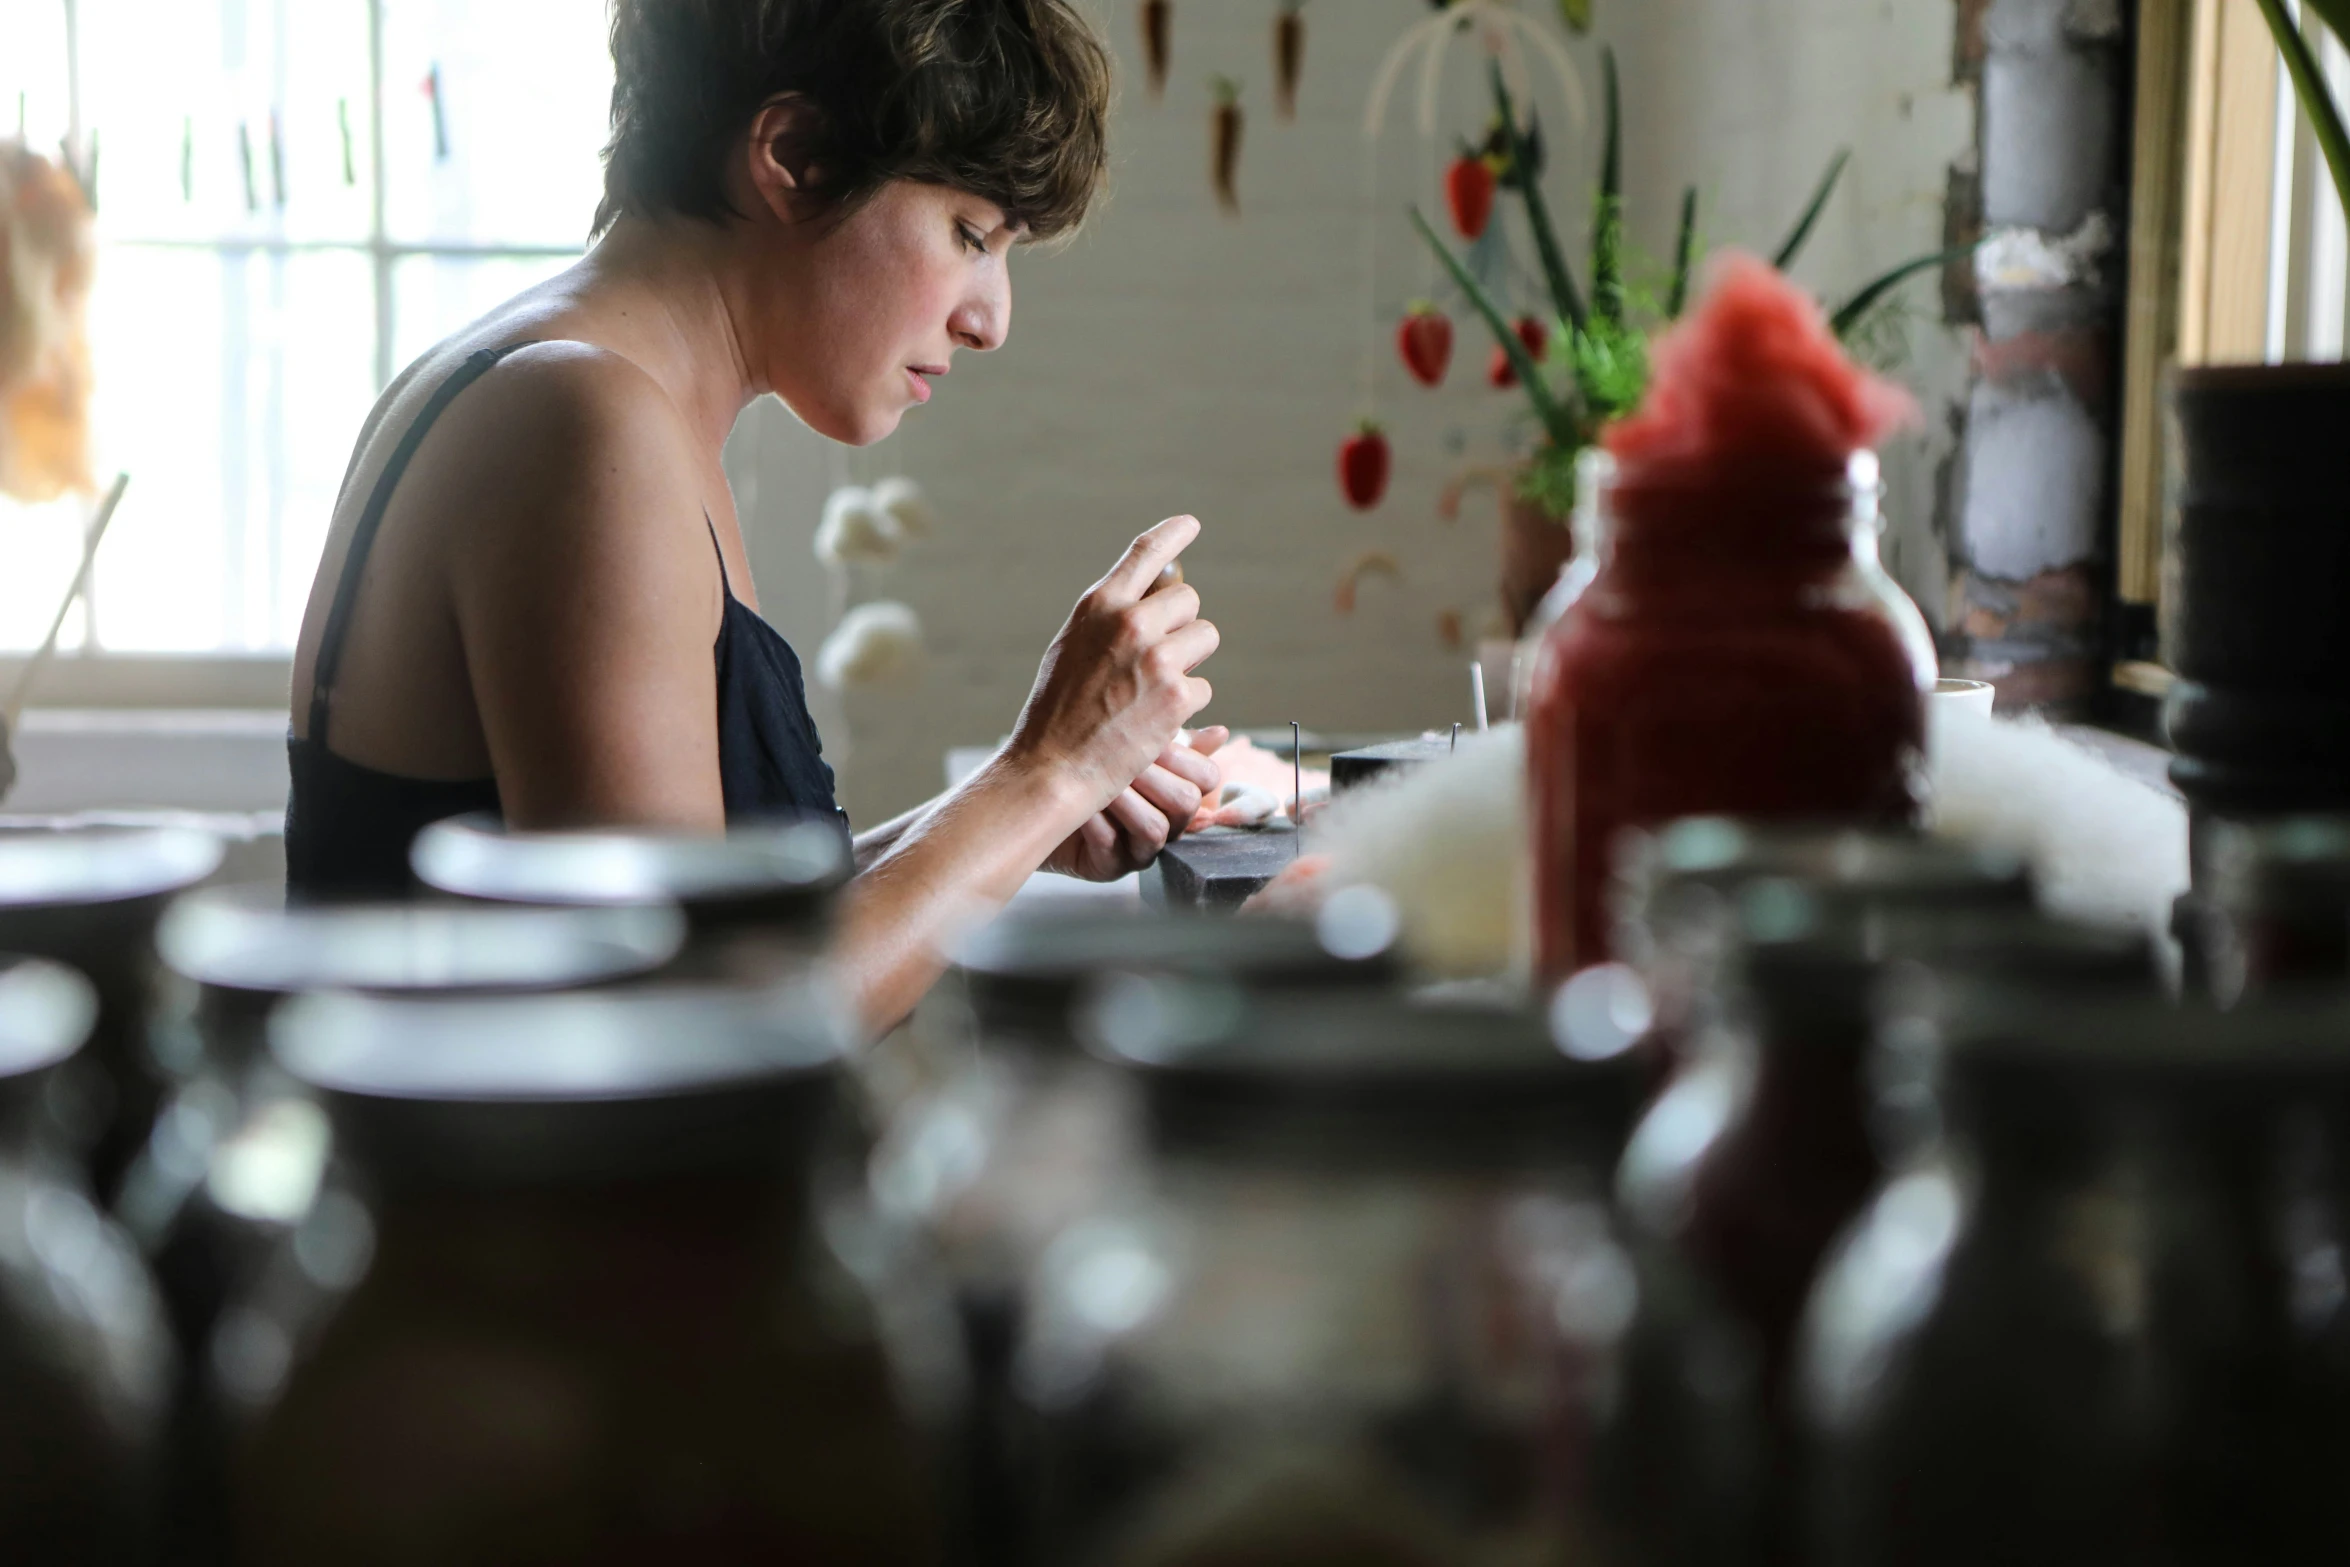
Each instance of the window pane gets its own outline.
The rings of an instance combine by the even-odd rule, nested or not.
[[[571,257],[517,258],[461,258],[416,256],[401,258],[394,266],[395,363],[404,367],[436,344],[507,300],[574,264]]]
[[[22,109],[24,133],[31,146],[53,155],[68,128],[69,115],[63,6],[56,3],[29,3],[25,0],[0,2],[0,137],[15,138]]]
[[[601,192],[600,149],[606,134],[611,78],[605,0],[384,0],[388,231],[395,242],[576,246],[583,243]]]
[[[132,472],[132,484],[100,555],[94,596],[100,644],[112,649],[143,651],[282,650],[291,647],[352,443],[372,401],[372,267],[361,253],[260,254],[131,249],[109,252],[92,310],[100,461]]]
[[[370,231],[372,195],[366,0],[226,0],[160,5],[153,0],[83,0],[85,103],[101,145],[100,204],[105,233],[126,238],[212,239],[217,237],[363,242]]]

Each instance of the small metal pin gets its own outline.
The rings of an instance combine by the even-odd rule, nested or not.
[[[1461,726],[1457,721],[1451,724],[1450,749],[1448,754],[1457,753],[1457,744]]]
[[[1293,843],[1293,859],[1302,855],[1302,839],[1304,823],[1304,809],[1302,795],[1302,732],[1299,722],[1292,720],[1290,724],[1293,736],[1293,800],[1292,809],[1295,820],[1296,837]]]

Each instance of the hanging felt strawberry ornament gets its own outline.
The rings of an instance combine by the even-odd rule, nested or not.
[[[1549,341],[1548,327],[1540,320],[1530,316],[1522,316],[1514,323],[1515,334],[1531,359],[1539,364],[1547,353]],[[1487,378],[1490,385],[1496,388],[1508,388],[1518,385],[1518,379],[1505,350],[1497,345],[1493,350],[1489,361]]]
[[[1397,347],[1402,362],[1415,380],[1428,387],[1440,386],[1448,367],[1453,341],[1453,326],[1448,317],[1427,301],[1417,301],[1408,310],[1398,328]]]
[[[1353,508],[1366,511],[1376,506],[1384,495],[1391,467],[1391,452],[1388,442],[1377,422],[1366,418],[1339,449],[1337,467],[1341,492]]]
[[[1474,240],[1481,236],[1490,220],[1498,181],[1494,168],[1486,157],[1465,152],[1448,166],[1444,179],[1445,196],[1454,227],[1464,239]]]

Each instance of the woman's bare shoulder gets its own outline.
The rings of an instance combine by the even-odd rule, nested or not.
[[[600,600],[633,599],[697,624],[719,603],[713,559],[704,543],[703,465],[684,419],[657,380],[624,356],[590,343],[538,342],[511,353],[484,375],[445,474],[469,490],[464,536],[450,540],[459,583],[490,602],[509,604],[544,594]]]

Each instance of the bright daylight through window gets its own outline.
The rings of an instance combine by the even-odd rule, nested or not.
[[[89,322],[96,374],[93,416],[96,471],[133,479],[98,557],[90,595],[66,626],[64,647],[140,653],[281,654],[291,646],[351,445],[369,406],[390,377],[433,342],[578,255],[597,197],[610,75],[603,0],[7,0],[0,4],[0,137],[22,127],[34,148],[54,154],[77,119],[95,154],[100,257]],[[75,496],[37,508],[0,500],[0,651],[36,645],[75,571],[88,500]]]

